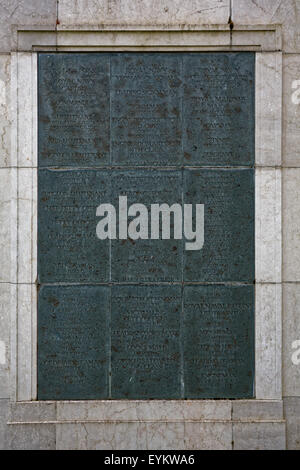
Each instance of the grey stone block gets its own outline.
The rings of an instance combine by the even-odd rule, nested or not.
[[[160,422],[156,423],[146,422],[124,422],[120,423],[96,423],[58,424],[57,429],[57,450],[122,450],[135,449],[152,450],[156,449],[165,450],[180,450],[185,449],[194,450],[198,449],[205,450],[217,449],[222,450],[227,450],[231,449],[232,443],[232,423],[212,422],[208,423]]]
[[[284,416],[286,421],[287,443],[287,450],[300,450],[300,397],[288,397],[284,399]]]
[[[8,426],[7,437],[7,444],[10,450],[55,450],[56,442],[56,433],[55,424],[11,424]]]
[[[9,166],[10,162],[10,124],[11,120],[10,101],[10,55],[0,55],[0,122],[0,167],[4,167]]]
[[[108,0],[78,0],[75,2],[72,0],[60,0],[58,6],[59,17],[61,24],[65,25],[80,24],[79,23],[92,25],[103,24],[136,24],[141,25],[168,24],[183,24],[187,23],[192,24],[226,24],[229,16],[229,0],[190,0],[186,3],[181,0],[166,0],[162,3],[152,0],[115,0],[112,2]]]
[[[294,53],[300,51],[300,40],[299,21],[300,15],[299,2],[292,0],[280,0],[276,1],[272,0],[257,0],[253,1],[245,0],[232,0],[232,19],[235,25],[255,25],[278,24],[282,25],[283,35],[283,47],[284,51]]]
[[[11,403],[10,410],[10,421],[15,422],[24,422],[37,421],[35,422],[44,421],[56,421],[56,404],[52,402],[44,402],[38,401],[36,402],[25,402]]]
[[[299,91],[300,69],[300,54],[284,54],[283,57],[283,137],[283,162],[285,166],[298,167],[300,166],[300,95]]]
[[[0,52],[8,52],[11,50],[12,38],[12,25],[55,25],[57,16],[57,0],[1,0],[0,5]]]
[[[295,397],[300,396],[300,364],[298,363],[299,353],[297,352],[299,349],[298,341],[300,340],[300,318],[299,314],[300,302],[300,283],[283,283],[283,348],[282,352],[283,360],[283,396],[290,397]],[[290,253],[291,261],[294,254],[294,264],[297,264],[298,259],[297,254],[297,247],[295,244],[293,252]],[[294,241],[296,244],[298,238],[297,234],[298,233],[296,226],[294,228],[290,227],[290,230],[295,232]],[[291,200],[290,205],[298,205],[298,201],[296,204]],[[295,219],[295,225],[298,223]]]
[[[232,416],[233,420],[255,420],[259,419],[264,420],[270,420],[274,419],[278,420],[283,419],[283,405],[282,400],[275,401],[271,400],[237,400],[232,402]]]
[[[185,423],[185,437],[184,448],[190,450],[232,450],[232,423],[216,422],[195,422],[193,423]]]
[[[285,422],[255,422],[233,423],[233,450],[285,450],[286,445],[285,426]]]
[[[9,400],[5,399],[0,399],[0,450],[6,450],[8,449],[7,434],[7,422],[9,418]]]
[[[10,369],[10,300],[12,293],[11,289],[11,285],[7,283],[0,283],[0,399],[5,399],[9,398],[10,394],[10,379],[9,375]],[[2,226],[8,225],[6,219]],[[1,262],[4,261],[2,257],[1,259],[2,249],[0,255]],[[0,218],[1,216],[1,202],[0,204]],[[8,251],[7,246],[6,247],[6,251]]]

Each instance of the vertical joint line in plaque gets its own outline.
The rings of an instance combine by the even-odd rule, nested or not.
[[[112,171],[111,167],[112,163],[112,141],[111,136],[112,128],[111,107],[111,58],[110,55],[108,60],[109,68],[109,144],[110,164],[110,172],[113,172]],[[112,241],[113,240],[109,239],[109,281],[111,282],[112,278],[111,274],[112,268]],[[110,184],[110,191],[112,191],[112,187]],[[112,178],[112,173],[110,177]]]
[[[180,390],[181,398],[183,399],[185,394],[184,379],[184,365],[183,342],[183,316],[184,308],[183,310],[184,282],[184,267],[185,261],[184,244],[184,240],[181,244],[181,300],[180,323]],[[184,89],[183,78],[184,73],[183,72],[183,57],[181,56],[180,64],[181,70],[181,83],[180,87],[181,107],[181,157],[182,161],[181,178],[181,183],[182,191],[181,198],[182,208],[184,203],[184,146],[183,142],[184,134],[183,136],[184,128],[184,115],[183,110],[184,106],[183,101],[184,97],[183,96]]]
[[[183,164],[184,166],[183,137],[183,128],[184,130],[183,121],[184,121],[183,114],[183,58],[181,55],[180,65],[181,71],[180,69],[181,75],[181,83],[180,88],[181,88],[180,92],[181,102],[181,123],[180,121],[181,129],[181,157],[182,161],[181,180],[182,193],[181,198],[181,203],[183,208],[184,206],[184,171]],[[184,266],[184,242],[182,242],[181,245],[181,282],[183,282],[184,278],[183,274]]]
[[[183,319],[184,311],[184,286],[182,282],[181,289],[181,301],[180,322],[180,379],[181,383],[180,384],[181,398],[184,399],[185,397],[184,375],[184,358],[183,337],[184,317]]]
[[[110,296],[109,321],[108,329],[109,331],[108,339],[109,343],[108,348],[109,356],[108,379],[109,394],[109,398],[112,398],[112,347],[111,330],[112,308],[112,284],[109,287]],[[112,176],[112,138],[111,136],[112,130],[111,101],[112,92],[111,83],[111,57],[110,55],[108,60],[109,68],[109,150],[110,166],[111,178]],[[112,241],[110,238],[109,243],[109,279],[111,283],[112,277]],[[112,185],[110,185],[110,191],[112,194]]]
[[[108,352],[109,356],[108,373],[108,394],[109,398],[112,398],[111,389],[112,376],[111,357],[111,348],[112,344],[111,337],[111,321],[112,313],[111,315],[112,303],[112,286],[109,286],[109,291],[110,299],[109,303],[110,305],[109,309],[108,326]]]

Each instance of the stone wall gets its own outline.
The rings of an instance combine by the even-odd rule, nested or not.
[[[292,362],[293,342],[300,340],[300,97],[300,85],[300,2],[292,0],[78,0],[0,0],[0,242],[0,448],[67,448],[75,445],[72,438],[76,434],[78,441],[75,448],[98,448],[112,445],[116,448],[128,448],[151,446],[156,449],[161,445],[167,448],[177,448],[183,441],[186,448],[279,448],[300,449],[300,366]],[[11,78],[15,72],[11,69],[11,53],[17,49],[15,25],[21,25],[33,31],[42,25],[49,32],[80,28],[100,29],[112,26],[143,26],[150,29],[154,26],[186,30],[187,25],[229,25],[234,29],[239,26],[282,25],[283,79],[283,99],[282,162],[278,167],[282,168],[283,240],[282,252],[283,256],[282,278],[283,284],[283,416],[286,421],[286,444],[282,439],[282,412],[280,403],[260,402],[252,417],[247,405],[245,410],[242,403],[220,405],[220,411],[211,408],[208,412],[205,403],[201,409],[194,409],[192,416],[179,415],[177,423],[168,426],[145,410],[155,422],[147,425],[139,424],[138,416],[123,416],[120,410],[117,425],[111,415],[107,440],[94,441],[92,436],[101,434],[104,424],[100,421],[90,425],[90,437],[85,437],[85,426],[75,429],[72,421],[76,420],[76,413],[82,413],[80,419],[87,419],[87,412],[80,405],[72,407],[67,404],[58,406],[54,403],[37,404],[34,408],[25,405],[10,406],[12,383],[9,366],[16,361],[11,355],[10,332],[10,304],[16,301],[16,278],[11,251],[15,245],[16,234],[11,219],[11,209],[16,193],[15,163],[11,157],[11,147],[15,142],[11,135],[12,108],[11,99]],[[196,426],[203,439],[193,442]],[[216,423],[205,423],[205,419],[215,419]],[[5,424],[8,420],[16,422],[15,426]],[[183,426],[183,422],[190,419],[189,426]],[[136,435],[143,435],[142,440],[137,440]],[[262,422],[258,427],[259,418]]]

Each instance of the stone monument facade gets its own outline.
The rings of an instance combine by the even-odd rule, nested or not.
[[[299,316],[300,248],[298,240],[300,203],[299,189],[300,39],[300,7],[293,1],[207,0],[176,1],[136,0],[11,2],[1,2],[0,47],[0,189],[1,238],[0,367],[0,449],[300,449],[300,323]],[[155,226],[153,215],[159,204],[176,207],[168,219],[171,234],[161,232],[164,224]],[[203,241],[199,224],[199,247],[188,235],[188,206],[195,216],[190,228],[196,237],[195,208],[203,215]],[[114,216],[107,219],[107,237],[100,222],[109,209]],[[147,224],[131,217],[144,212]]]

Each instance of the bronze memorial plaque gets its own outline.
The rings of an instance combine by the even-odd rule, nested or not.
[[[42,53],[38,54],[38,394],[38,400],[250,398],[254,396],[254,189],[255,134],[254,127],[255,54],[250,52],[214,53],[118,52]]]

